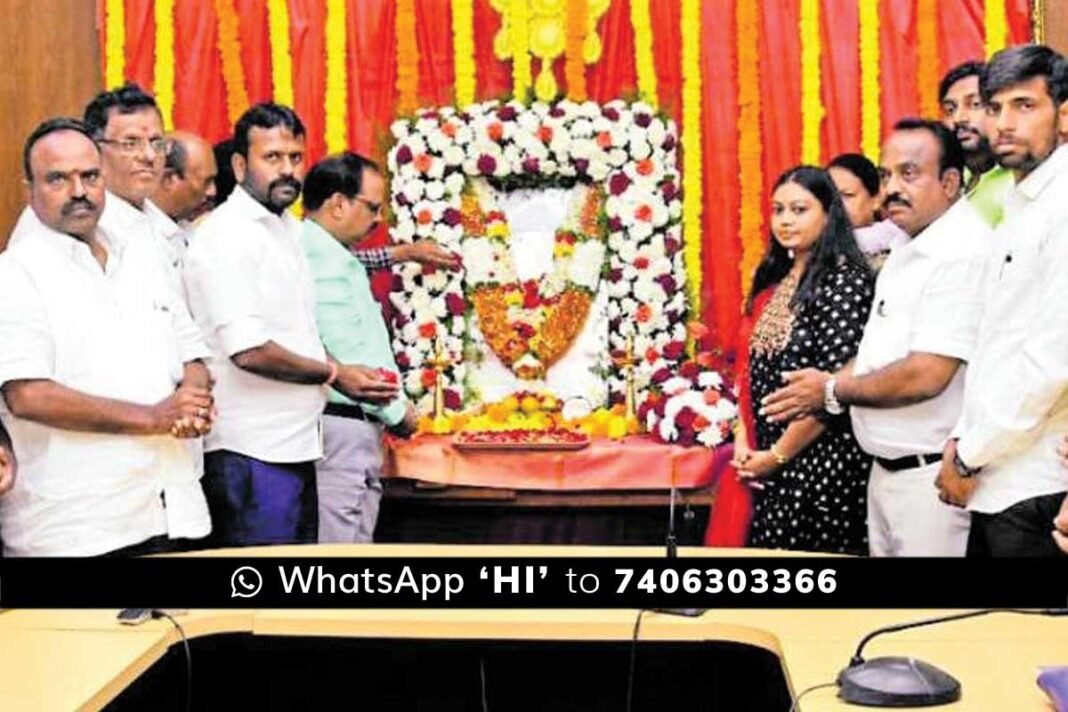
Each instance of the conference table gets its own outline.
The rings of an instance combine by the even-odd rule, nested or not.
[[[179,635],[168,620],[152,620],[134,627],[117,624],[114,610],[9,610],[0,611],[0,710],[96,710],[105,707],[146,674],[174,647],[181,648]],[[636,610],[395,610],[245,610],[193,610],[178,618],[187,637],[194,641],[235,634],[250,639],[310,641],[313,646],[324,640],[473,641],[553,641],[629,643],[634,632]],[[1040,666],[1068,663],[1068,622],[1030,617],[992,616],[881,636],[870,643],[865,656],[912,655],[942,667],[962,681],[963,699],[948,707],[955,710],[1042,711],[1053,709],[1034,682]],[[640,645],[681,643],[730,644],[771,656],[791,695],[834,679],[863,635],[882,625],[949,613],[929,610],[713,610],[693,619],[646,611],[640,625]],[[432,556],[491,557],[618,556],[660,557],[660,548],[358,545],[322,545],[313,547],[281,547],[214,551],[212,556],[377,557]],[[797,708],[806,712],[852,709],[837,698],[834,687],[808,693]],[[753,550],[683,549],[682,557],[723,557],[760,555]]]

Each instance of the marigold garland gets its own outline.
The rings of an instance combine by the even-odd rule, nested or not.
[[[451,11],[454,53],[455,99],[457,106],[467,106],[475,101],[477,67],[474,58],[474,48],[473,25],[474,19],[473,0],[451,0]]]
[[[820,0],[801,0],[800,11],[801,64],[802,78],[802,136],[801,159],[804,164],[819,165],[821,161],[821,125],[825,113],[821,95],[821,65]]]
[[[861,72],[861,110],[862,114],[861,133],[861,145],[863,153],[874,162],[878,162],[881,146],[881,103],[879,80],[880,50],[880,33],[879,0],[860,0],[858,11],[859,27],[859,49]]]
[[[344,151],[348,145],[348,105],[347,88],[348,84],[346,54],[346,0],[328,0],[326,11],[326,26],[325,30],[326,46],[325,115],[325,143],[327,152],[332,154]]]
[[[1005,0],[985,0],[984,26],[985,32],[985,50],[988,58],[1006,46],[1008,34]]]
[[[762,173],[761,108],[758,23],[762,10],[759,0],[736,0],[738,79],[738,156],[740,172],[740,219],[739,228],[742,251],[740,267],[743,301],[748,297],[753,275],[764,251],[762,196],[763,177]]]
[[[163,121],[164,129],[170,131],[173,127],[173,112],[175,100],[174,19],[174,0],[156,0],[154,7],[154,18],[156,29],[154,64],[154,95]]]
[[[227,114],[230,122],[235,123],[249,106],[244,70],[241,59],[240,30],[239,19],[232,0],[214,0],[217,20],[217,41],[220,54],[222,74],[226,91]]]
[[[268,0],[269,37],[271,52],[273,95],[274,101],[283,105],[292,106],[294,102],[294,94],[292,76],[292,60],[290,46],[290,38],[288,9],[286,0]]]
[[[917,0],[917,55],[919,103],[921,115],[927,118],[938,118],[940,114],[937,90],[940,79],[940,64],[937,32],[938,28],[937,11],[939,0]]]
[[[638,90],[641,98],[654,107],[658,107],[657,77],[654,60],[653,47],[653,40],[650,15],[649,0],[631,0],[631,22],[634,30],[635,40],[636,68]]]
[[[396,39],[396,55],[397,71],[395,84],[397,92],[397,114],[403,116],[413,114],[418,107],[418,67],[419,59],[416,28],[415,0],[397,0],[395,7],[395,20],[394,27]]]
[[[701,0],[683,0],[681,10],[682,44],[682,112],[684,123],[682,128],[683,162],[682,178],[683,190],[683,233],[685,266],[691,311],[696,314],[702,314],[701,287],[702,206],[703,208],[701,109],[702,81],[700,59],[701,33]]]
[[[573,0],[567,5],[566,28],[565,71],[568,98],[576,102],[584,102],[587,98],[587,94],[585,70],[585,61],[583,55],[583,48],[585,41],[589,10],[587,0]]]
[[[105,80],[107,87],[116,87],[123,84],[125,75],[125,31],[124,0],[106,0],[105,12],[106,44],[105,54],[106,58]]]
[[[529,8],[527,0],[511,0],[508,10],[509,24],[509,39],[511,46],[511,52],[513,75],[513,96],[523,102],[528,101],[532,82],[531,61],[529,50]]]

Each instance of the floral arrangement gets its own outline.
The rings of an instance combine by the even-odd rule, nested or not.
[[[654,373],[652,379],[654,386],[638,409],[638,417],[656,440],[690,447],[698,444],[710,448],[719,445],[731,438],[733,424],[739,414],[736,404],[730,397],[732,390],[715,368],[717,359],[712,352],[702,351],[693,359],[685,362],[675,371],[665,368]],[[692,325],[692,334],[699,340],[708,334],[700,325]]]
[[[608,293],[609,350],[622,351],[629,339],[642,362],[635,369],[636,389],[643,395],[654,372],[680,364],[686,352],[686,309],[676,124],[657,115],[648,103],[576,103],[566,99],[555,103],[484,102],[462,110],[450,107],[418,111],[413,119],[396,121],[390,129],[396,142],[390,152],[392,236],[397,243],[428,237],[463,257],[462,270],[447,273],[407,263],[393,267],[394,347],[406,390],[424,413],[430,409],[434,370],[427,365],[439,345],[450,362],[443,372],[446,407],[461,411],[468,394],[466,357],[492,351],[536,391],[543,373],[567,347],[584,321],[593,297],[601,287]],[[506,216],[495,207],[494,190],[556,187],[581,190],[572,213],[557,233],[553,269],[536,284],[517,282],[508,251],[509,232]],[[618,366],[605,367],[611,403],[622,401],[625,385]]]

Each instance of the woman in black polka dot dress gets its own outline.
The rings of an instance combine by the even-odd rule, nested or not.
[[[770,249],[755,273],[749,308],[754,323],[748,346],[748,368],[740,385],[747,390],[742,405],[755,404],[782,385],[782,372],[811,367],[834,373],[856,354],[873,295],[873,278],[853,238],[842,202],[827,172],[819,168],[803,166],[789,170],[778,179],[773,195]],[[808,417],[785,424],[772,424],[758,414],[749,413],[736,435],[734,467],[755,490],[749,545],[757,547],[858,554],[867,554],[865,494],[872,459],[862,452],[854,437],[848,415]]]

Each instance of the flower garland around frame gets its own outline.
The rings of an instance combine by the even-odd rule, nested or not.
[[[491,101],[458,109],[451,107],[418,111],[413,119],[396,121],[390,129],[396,141],[387,158],[391,179],[392,236],[396,243],[431,237],[446,249],[466,257],[459,272],[429,271],[416,264],[395,265],[391,302],[394,308],[394,346],[406,390],[424,412],[431,407],[435,371],[428,366],[439,346],[450,364],[443,371],[446,407],[459,409],[467,396],[467,357],[491,351],[466,284],[479,276],[466,273],[478,267],[465,249],[465,231],[478,229],[464,223],[465,196],[470,220],[483,214],[485,232],[507,233],[507,226],[479,203],[477,211],[471,204],[472,187],[480,178],[497,189],[571,187],[581,183],[602,188],[604,197],[598,220],[603,226],[607,251],[601,287],[607,291],[608,346],[611,352],[623,352],[629,344],[640,361],[635,368],[636,387],[641,398],[654,372],[677,364],[685,357],[688,303],[685,290],[676,126],[644,102],[576,103],[566,99],[553,104]],[[622,401],[627,386],[618,365],[607,366],[605,380],[612,402]],[[539,285],[539,299],[553,288]]]

